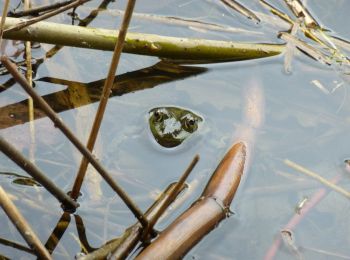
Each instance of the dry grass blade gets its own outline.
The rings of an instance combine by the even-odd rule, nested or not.
[[[305,26],[314,28],[315,27],[320,27],[316,20],[314,19],[310,13],[306,8],[301,2],[300,0],[285,0],[286,3],[290,9],[291,9],[295,16],[299,18],[304,17]]]
[[[257,23],[261,22],[260,21],[260,19],[256,16],[254,12],[245,7],[241,4],[238,2],[234,0],[221,0],[221,2],[222,2],[226,5],[243,15],[250,19],[254,20]]]
[[[50,255],[29,225],[25,219],[17,209],[1,186],[0,187],[0,204],[3,209],[12,222],[25,240],[31,248],[35,251],[37,256],[41,259],[52,259]]]
[[[128,26],[130,22],[135,3],[136,0],[129,0],[127,6],[126,10],[121,27],[118,36],[118,40],[116,45],[114,51],[110,66],[106,80],[104,85],[99,104],[92,127],[88,140],[87,144],[87,148],[90,152],[93,150],[102,121],[106,106],[110,95],[114,80],[115,75],[121,54],[123,47],[127,31]],[[83,157],[72,189],[71,196],[74,200],[78,198],[88,165],[87,158]]]
[[[291,24],[293,23],[293,20],[286,14],[276,8],[269,3],[264,0],[260,0],[260,2],[264,7],[268,8],[271,13],[277,16],[283,20]]]
[[[333,183],[324,178],[316,173],[312,171],[307,169],[300,165],[287,159],[283,161],[285,162],[284,163],[294,169],[311,177],[317,180],[322,183],[328,187],[350,199],[350,192],[347,191]]]
[[[257,31],[253,31],[240,28],[233,27],[212,23],[204,22],[202,21],[185,18],[169,16],[163,16],[151,14],[137,13],[133,12],[133,17],[135,18],[154,21],[154,22],[158,22],[167,24],[185,26],[191,29],[209,30],[216,31],[228,32],[239,33],[244,33],[254,35],[260,35],[264,33]],[[123,15],[124,11],[116,9],[110,9],[106,11],[114,15]]]
[[[6,57],[2,55],[1,60],[4,65],[22,87],[33,99],[43,110],[52,121],[62,132],[89,161],[95,168],[113,190],[117,193],[132,212],[139,221],[145,225],[147,224],[147,222],[141,211],[133,201],[129,197],[121,187],[117,184],[106,170],[97,160],[92,154],[76,137],[73,133],[63,122],[41,96],[40,96],[31,88],[26,80],[18,71],[16,66]]]
[[[323,64],[330,65],[332,64],[332,60],[327,56],[323,54],[323,53],[311,46],[305,42],[300,40],[288,33],[286,33],[282,32],[281,34],[280,32],[280,38],[286,41],[286,42],[290,42],[302,51],[304,52],[311,57],[316,60]]]

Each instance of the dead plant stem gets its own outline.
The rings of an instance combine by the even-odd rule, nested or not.
[[[23,216],[12,202],[6,193],[0,185],[0,204],[3,209],[12,222],[25,240],[31,248],[35,251],[38,258],[43,259],[52,259],[49,253],[38,238],[35,233],[31,228]]]
[[[128,26],[131,19],[132,14],[135,3],[136,0],[129,0],[126,9],[123,19],[122,25],[118,35],[118,40],[115,47],[109,70],[103,89],[101,96],[100,101],[95,117],[90,134],[88,140],[87,144],[87,148],[90,152],[93,150],[97,137],[101,124],[105,110],[114,80],[115,75],[124,43],[127,31]],[[87,158],[83,157],[72,189],[71,196],[74,200],[78,198],[88,165]]]

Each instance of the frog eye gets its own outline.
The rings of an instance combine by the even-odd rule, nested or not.
[[[166,117],[167,115],[163,112],[159,110],[155,110],[157,111],[154,111],[153,116],[154,116],[154,120],[157,122],[159,122],[163,121]]]
[[[191,117],[184,117],[182,120],[182,127],[188,132],[192,133],[197,130],[198,126],[197,124],[197,120],[195,118]]]

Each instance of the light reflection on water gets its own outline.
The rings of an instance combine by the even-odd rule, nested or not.
[[[303,55],[299,55],[293,62],[293,72],[290,76],[283,73],[283,57],[278,57],[260,60],[202,66],[209,68],[208,72],[182,80],[166,83],[154,88],[112,98],[109,103],[99,139],[101,147],[100,159],[143,210],[153,202],[155,190],[162,190],[171,182],[175,181],[196,153],[200,153],[201,159],[190,177],[189,182],[199,181],[198,186],[188,200],[159,224],[160,229],[166,226],[200,194],[206,182],[229,146],[229,141],[235,129],[241,122],[244,89],[252,78],[257,78],[265,92],[265,124],[258,132],[253,159],[248,178],[233,202],[232,210],[236,213],[225,221],[190,252],[186,258],[261,259],[279,232],[295,213],[295,206],[305,196],[311,197],[321,186],[284,165],[283,160],[287,158],[317,172],[329,180],[339,173],[342,177],[339,185],[350,190],[348,173],[344,169],[343,160],[349,157],[349,103],[348,84],[339,73],[318,63]],[[307,249],[312,248],[349,255],[348,243],[349,207],[347,199],[331,191],[305,218],[294,231],[297,246],[303,247],[304,259],[322,259],[326,257]],[[173,105],[193,109],[205,117],[205,127],[199,137],[184,143],[181,149],[168,153],[153,144],[147,133],[147,113],[150,109],[161,105]],[[134,222],[126,208],[105,183],[101,183],[103,195],[99,201],[89,201],[87,185],[83,187],[83,195],[78,213],[83,219],[90,245],[96,247],[120,234],[127,226]],[[37,164],[62,188],[69,190],[78,167],[78,160],[73,156],[76,152],[47,119],[39,119],[37,123]],[[47,192],[40,188],[20,188],[0,179],[1,184],[8,192],[18,197],[15,201],[43,242],[47,240],[61,214],[59,206]],[[91,54],[97,55],[96,51],[74,50],[73,60],[79,70],[79,78],[88,75],[88,82],[104,77],[111,53],[99,53],[99,59],[85,65]],[[63,259],[76,254],[80,249],[75,237],[78,236],[73,219],[54,253],[54,258]],[[10,140],[27,155],[29,147],[26,125],[19,125],[9,129],[1,130],[2,135]],[[149,66],[154,63],[154,58],[141,57],[136,60],[134,55],[123,55],[123,68],[118,74]],[[72,129],[76,129],[75,119],[78,112],[92,113],[98,105],[93,104],[74,111],[70,110],[59,114]],[[0,236],[24,243],[10,223],[2,226]],[[25,174],[1,155],[1,170]],[[344,80],[343,85],[332,93],[326,94],[310,82],[317,79],[330,90]],[[62,77],[58,71],[42,65],[37,73],[41,76]],[[0,245],[0,251],[14,259],[20,258],[24,253]],[[65,60],[67,53],[63,50],[48,62],[55,67]],[[278,259],[290,259],[294,256],[283,245],[278,253]],[[326,25],[327,19],[326,10],[315,8]],[[171,14],[171,8],[165,7],[158,9],[160,14]],[[343,23],[335,24],[331,27],[344,28]],[[222,20],[228,23],[232,20],[226,17]],[[140,5],[138,12],[147,10]],[[201,5],[194,0],[192,6]],[[4,213],[0,211],[0,216],[5,219]],[[219,12],[220,8],[211,11]]]

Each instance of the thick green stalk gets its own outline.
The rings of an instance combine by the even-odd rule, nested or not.
[[[280,54],[284,49],[284,45],[278,44],[268,44],[246,43],[227,41],[219,41],[199,39],[180,38],[138,33],[127,33],[123,51],[129,53],[154,56],[179,60],[224,61],[241,60],[261,58]],[[39,22],[26,28],[16,31],[4,33],[4,38],[9,39],[37,42],[102,50],[113,51],[117,38],[118,33],[114,30],[110,30],[94,28],[90,28],[46,22]],[[7,18],[5,28],[10,27],[24,20],[16,18]]]

